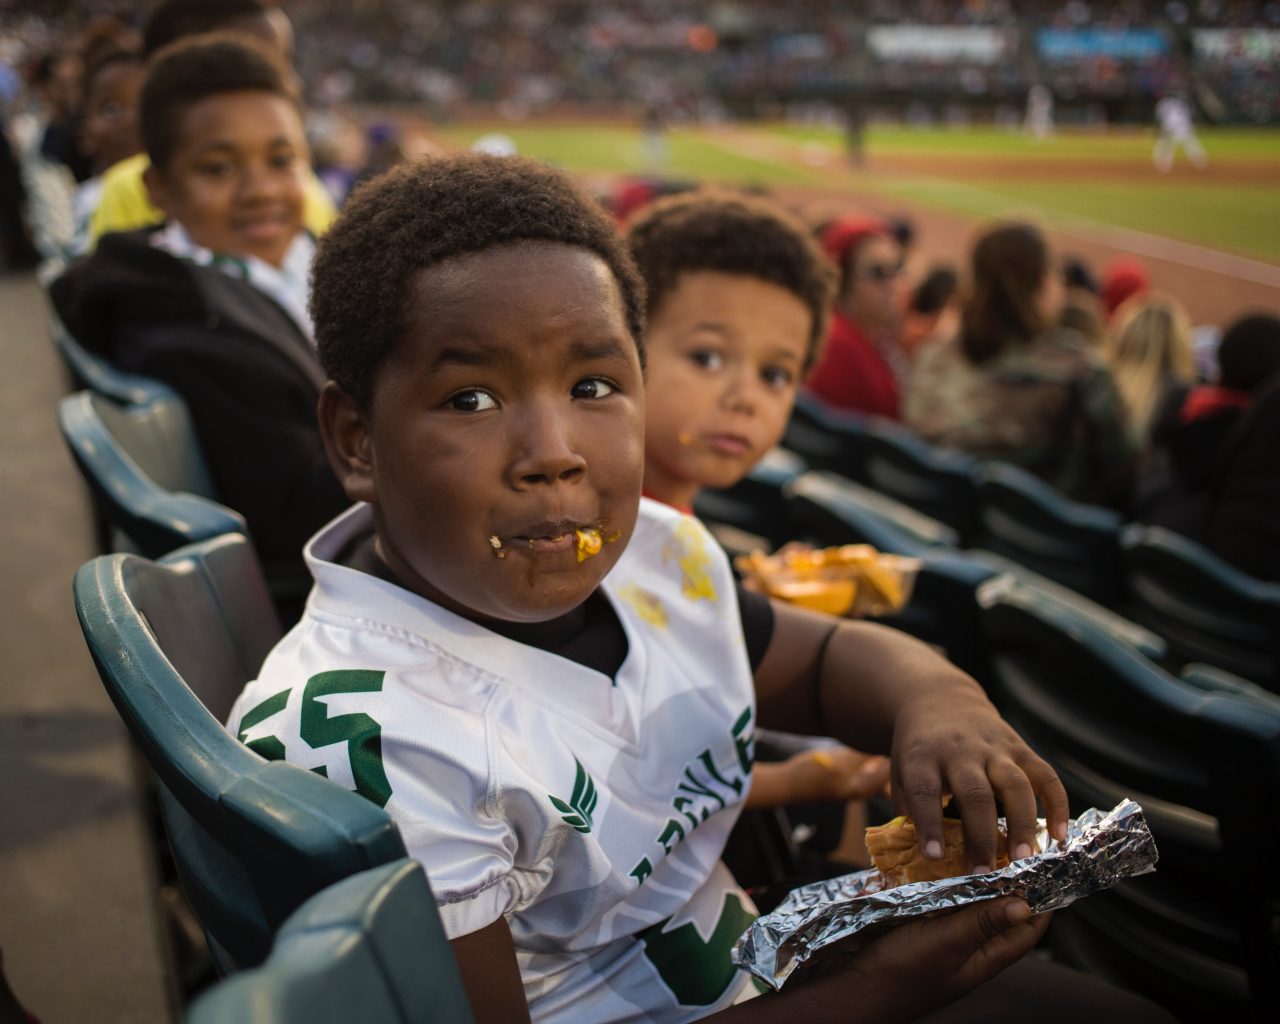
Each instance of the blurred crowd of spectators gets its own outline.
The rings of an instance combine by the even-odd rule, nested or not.
[[[1280,116],[1273,48],[1238,42],[1227,52],[1205,53],[1192,42],[1195,30],[1252,30],[1255,35],[1280,32],[1280,0],[1035,0],[1015,5],[1007,0],[866,0],[860,4],[817,0],[780,6],[760,0],[737,0],[701,7],[665,0],[628,0],[600,5],[578,0],[440,0],[284,0],[299,37],[298,67],[315,104],[411,102],[442,118],[461,113],[467,105],[495,106],[514,118],[548,109],[660,108],[666,117],[710,117],[729,103],[742,110],[753,101],[844,95],[916,96],[1019,103],[1032,83],[1042,80],[1062,102],[1129,98],[1137,104],[1111,114],[1134,117],[1166,92],[1185,87],[1194,73],[1219,95],[1223,116],[1262,121]],[[137,21],[138,3],[92,0],[88,3],[0,4],[0,100],[16,91],[16,69],[47,48],[56,33],[101,11]],[[1113,45],[1082,44],[1056,57],[1039,47],[1044,33],[1110,35]],[[1155,47],[1114,45],[1115,34],[1145,34]],[[886,36],[911,25],[927,36],[924,42]]]

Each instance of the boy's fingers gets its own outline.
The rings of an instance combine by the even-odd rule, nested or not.
[[[992,870],[996,857],[996,810],[995,797],[985,771],[978,768],[966,768],[957,772],[957,777],[950,780],[962,821],[965,840],[966,860],[971,871],[980,872]]]
[[[911,765],[900,772],[901,792],[895,795],[895,802],[903,801],[906,811],[914,820],[918,845],[927,858],[939,859],[945,850],[942,835],[941,779],[936,765],[927,762]]]
[[[1035,790],[1040,796],[1050,834],[1060,840],[1065,840],[1069,811],[1069,807],[1067,793],[1059,777],[1050,765],[1038,757],[1033,757],[1025,761],[1023,766]]]
[[[989,774],[999,794],[1006,818],[1008,855],[1011,861],[1030,856],[1035,852],[1036,812],[1035,793],[1031,783],[1023,769],[1011,760],[991,766]]]
[[[975,949],[973,954],[961,970],[964,983],[971,987],[985,982],[1015,962],[1031,950],[1043,935],[1049,922],[1049,914],[1032,916],[1026,903],[1016,899],[1004,917],[1010,923],[998,932],[999,919],[993,922],[989,919],[983,922],[983,932],[991,936]]]

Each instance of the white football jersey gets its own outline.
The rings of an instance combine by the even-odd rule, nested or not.
[[[228,725],[249,747],[324,774],[385,807],[429,876],[447,935],[456,939],[505,917],[511,929],[531,1013],[539,1022],[687,1021],[753,995],[749,980],[730,965],[729,949],[754,916],[754,908],[718,859],[751,783],[755,699],[732,576],[726,558],[697,520],[645,499],[633,541],[602,585],[626,633],[629,651],[615,679],[551,653],[507,639],[391,583],[332,561],[353,539],[372,531],[371,510],[360,505],[330,523],[310,543],[305,554],[316,581],[303,619],[278,645],[232,709]]]

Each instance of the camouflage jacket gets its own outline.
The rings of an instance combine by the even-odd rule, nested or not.
[[[903,403],[904,421],[925,439],[940,446],[1015,464],[1039,476],[1071,498],[1123,508],[1127,503],[1139,456],[1139,440],[1131,427],[1111,372],[1080,334],[1056,328],[979,366],[970,363],[955,337],[922,350],[913,370]]]

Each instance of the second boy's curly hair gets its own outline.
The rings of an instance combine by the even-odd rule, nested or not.
[[[163,171],[178,145],[182,117],[190,107],[213,96],[246,91],[268,93],[279,97],[298,107],[299,101],[295,78],[276,50],[252,37],[234,33],[210,33],[182,39],[163,49],[151,59],[140,95],[138,116],[143,145],[152,164]]]
[[[704,190],[683,193],[657,201],[641,210],[627,227],[626,238],[648,289],[648,312],[651,316],[685,273],[708,271],[751,277],[780,286],[797,296],[808,308],[812,317],[804,370],[810,369],[826,336],[828,312],[834,295],[836,274],[804,224],[769,201],[725,191]]]
[[[612,272],[621,294],[626,320],[643,360],[644,285],[609,216],[563,173],[532,159],[470,153],[402,165],[356,190],[336,223],[320,242],[313,265],[311,307],[320,359],[328,375],[362,408],[369,409],[376,373],[387,356],[409,330],[415,275],[458,256],[522,242],[553,242],[581,248],[597,255]]]

